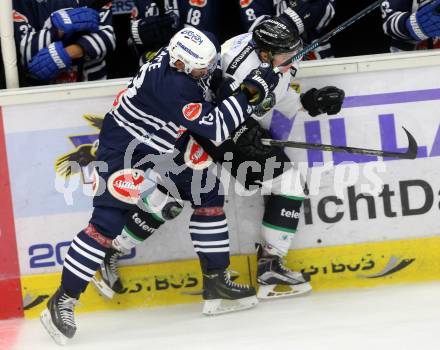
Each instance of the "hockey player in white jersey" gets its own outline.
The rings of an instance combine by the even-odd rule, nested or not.
[[[263,102],[254,108],[253,118],[249,118],[230,139],[223,143],[220,154],[216,154],[219,148],[213,149],[209,147],[210,141],[197,140],[207,151],[212,153],[213,157],[220,162],[225,151],[233,151],[234,157],[232,172],[235,177],[239,163],[249,160],[255,160],[261,164],[262,171],[249,173],[245,181],[245,186],[258,184],[271,193],[266,203],[261,232],[263,243],[257,245],[258,270],[257,277],[259,288],[257,296],[262,299],[298,295],[310,291],[309,277],[299,272],[292,271],[283,264],[283,259],[287,254],[298,224],[300,208],[304,199],[303,183],[298,172],[282,149],[262,145],[260,139],[269,136],[267,130],[271,117],[270,109],[290,100],[296,101],[297,109],[305,109],[312,117],[323,113],[334,114],[340,111],[344,98],[344,92],[336,87],[329,86],[319,89],[312,89],[300,95],[290,87],[291,80],[298,68],[298,62],[280,68],[282,75],[276,88]],[[227,91],[230,87],[238,86],[251,71],[263,63],[269,63],[274,67],[279,66],[302,49],[302,44],[292,18],[286,13],[277,17],[273,17],[258,24],[251,33],[240,35],[227,41],[222,47],[222,68],[226,84],[223,90]],[[266,161],[275,156],[276,161],[286,165],[280,169],[275,169],[272,179],[266,179],[264,172]],[[289,285],[288,290],[276,291],[279,285]]]
[[[310,43],[321,37],[335,14],[335,0],[239,0],[242,25],[244,30],[251,31],[260,22],[273,16],[279,16],[284,13],[289,15],[294,20],[295,26],[301,37],[306,43]],[[308,54],[304,59],[321,59],[333,57],[333,51],[328,41],[319,46]]]

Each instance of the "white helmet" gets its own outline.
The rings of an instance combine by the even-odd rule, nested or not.
[[[168,46],[170,58],[170,65],[175,68],[175,64],[178,59],[186,65],[184,70],[186,74],[190,74],[193,69],[199,69],[208,68],[210,72],[215,69],[217,62],[217,51],[214,44],[204,33],[197,29],[192,27],[188,27],[181,30],[172,37]]]

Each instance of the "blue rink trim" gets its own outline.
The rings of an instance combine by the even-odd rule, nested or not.
[[[398,92],[365,95],[355,96],[347,96],[344,101],[343,108],[348,108],[369,106],[394,104],[438,100],[440,99],[440,89],[424,89],[426,90],[421,90]]]

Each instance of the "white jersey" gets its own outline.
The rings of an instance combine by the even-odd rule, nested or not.
[[[235,37],[229,40],[222,45],[221,56],[221,63],[223,76],[233,78],[238,84],[242,83],[245,77],[254,69],[258,68],[261,62],[255,49],[251,42],[252,37],[252,33],[247,33]],[[268,180],[261,183],[262,187],[274,194],[282,194],[290,196],[304,197],[304,181],[297,169],[295,165],[274,179]],[[300,102],[300,96],[291,86],[292,75],[288,71],[282,75],[273,93],[275,94],[276,102],[274,108],[282,112],[288,117],[293,118],[302,106]],[[265,129],[269,131],[272,115],[273,108],[262,117],[252,115],[261,125]],[[298,63],[292,68],[298,70]],[[264,238],[268,241],[268,237],[263,233]],[[275,233],[271,232],[272,236]],[[283,241],[280,238],[279,242]]]
[[[237,36],[227,41],[222,45],[221,56],[221,64],[224,76],[233,78],[239,85],[244,79],[252,70],[257,68],[262,63],[254,47],[251,42],[252,37],[252,33],[246,33]],[[273,92],[275,96],[276,100],[275,108],[282,110],[283,105],[287,104],[289,111],[288,117],[292,117],[291,113],[298,110],[302,107],[299,98],[299,94],[291,88],[292,75],[288,72],[282,75],[277,86]],[[253,115],[260,123],[266,130],[270,124],[270,120],[272,115],[272,111],[268,111],[262,118]],[[297,63],[294,69],[298,69]],[[292,108],[293,105],[297,108]]]

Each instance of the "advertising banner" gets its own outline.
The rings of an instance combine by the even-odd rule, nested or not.
[[[112,11],[113,15],[127,14],[132,12],[134,5],[134,1],[132,0],[114,0],[116,1],[112,1]]]
[[[304,204],[303,212],[295,243],[296,248],[315,247],[439,235],[440,228],[438,224],[440,195],[440,86],[437,79],[440,67],[425,68],[354,74],[304,79],[300,86],[302,93],[313,87],[319,88],[328,85],[334,85],[344,89],[346,93],[343,109],[337,115],[312,118],[303,112],[296,113],[288,104],[275,111],[269,127],[279,138],[307,142],[405,152],[408,142],[402,127],[406,128],[417,140],[419,147],[417,160],[381,159],[371,156],[356,155],[308,150],[288,149],[289,153],[306,176],[310,193]]]

